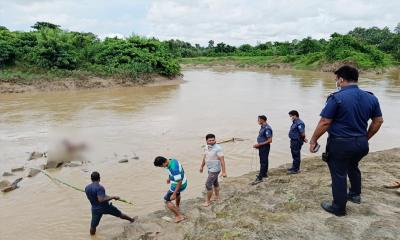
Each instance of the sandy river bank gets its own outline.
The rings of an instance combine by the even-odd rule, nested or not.
[[[161,217],[170,215],[166,210],[158,211],[140,219],[138,223],[125,226],[124,232],[113,240],[142,239],[368,239],[399,239],[400,231],[398,224],[400,220],[400,196],[395,191],[383,188],[383,184],[400,178],[400,148],[371,153],[361,162],[361,168],[363,175],[363,203],[359,205],[348,203],[348,216],[339,218],[326,213],[319,206],[320,201],[331,199],[330,186],[330,177],[326,164],[317,157],[307,159],[303,162],[301,174],[290,176],[286,175],[285,165],[270,171],[270,179],[256,186],[249,186],[249,182],[255,177],[254,172],[238,177],[228,179],[222,183],[223,202],[219,204],[214,203],[209,209],[201,206],[202,198],[187,200],[183,198],[182,212],[189,218],[186,222],[179,224],[165,222]]]

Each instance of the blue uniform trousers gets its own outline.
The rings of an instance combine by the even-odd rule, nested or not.
[[[333,207],[338,211],[345,210],[348,196],[356,196],[361,194],[361,173],[358,166],[360,160],[369,153],[369,148],[367,137],[339,138],[329,137],[327,142],[328,164],[331,176],[332,183]],[[347,193],[347,175],[349,178],[351,187]]]
[[[259,149],[260,167],[259,178],[266,177],[268,176],[268,164],[269,160],[270,144],[268,144],[261,146]]]
[[[297,172],[300,168],[301,158],[301,149],[304,142],[300,139],[291,139],[290,142],[290,147],[293,161],[292,165],[292,169]]]

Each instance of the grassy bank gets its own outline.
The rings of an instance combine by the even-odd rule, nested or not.
[[[363,65],[358,64],[354,60],[348,59],[341,61],[331,62],[326,60],[321,53],[314,53],[316,54],[311,54],[299,56],[293,55],[295,56],[230,56],[208,57],[204,57],[184,58],[180,59],[180,63],[184,66],[222,66],[226,65],[242,68],[250,67],[263,68],[290,68],[302,70],[325,71],[334,71],[339,66],[343,64],[350,64],[358,66],[362,71],[369,71],[382,72],[387,69],[400,66],[400,63],[392,60],[388,59],[386,64],[383,66],[374,66],[373,64]]]

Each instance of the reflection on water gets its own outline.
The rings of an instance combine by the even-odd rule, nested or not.
[[[89,172],[85,172],[80,168],[68,168],[52,171],[53,175],[81,187],[88,183],[90,171],[97,170],[102,174],[102,181],[110,194],[117,194],[137,203],[135,208],[117,203],[118,207],[132,215],[140,215],[162,208],[162,197],[167,188],[165,184],[166,173],[153,167],[152,160],[157,154],[175,157],[183,163],[188,176],[189,186],[183,198],[199,197],[206,177],[198,172],[205,135],[210,132],[215,133],[219,139],[238,137],[250,140],[223,145],[227,161],[228,176],[237,176],[257,168],[257,154],[252,148],[258,129],[257,115],[266,114],[274,131],[274,139],[271,151],[271,167],[290,162],[290,155],[287,131],[291,124],[287,113],[294,108],[298,110],[307,127],[307,136],[311,134],[327,96],[335,87],[332,74],[302,71],[247,71],[212,69],[189,70],[184,71],[186,83],[179,86],[169,86],[142,88],[108,89],[68,92],[0,95],[0,172],[24,164],[29,151],[45,151],[52,142],[61,136],[68,136],[83,140],[91,146],[90,164],[84,168]],[[40,175],[32,179],[24,179],[19,190],[0,196],[0,230],[4,239],[88,239],[88,229],[90,217],[89,204],[83,194],[49,182],[46,177]],[[360,84],[363,88],[373,92],[380,100],[385,120],[382,130],[371,142],[371,151],[399,146],[398,105],[400,101],[400,84],[398,72],[389,75],[361,77]],[[99,228],[97,239],[104,239],[120,231],[125,223],[111,217],[104,217]],[[125,164],[117,164],[120,156],[137,154],[141,158]],[[310,155],[304,146],[302,155]]]

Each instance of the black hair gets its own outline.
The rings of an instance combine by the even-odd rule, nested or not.
[[[288,114],[292,116],[294,116],[299,117],[299,115],[298,111],[294,110],[291,110]]]
[[[345,65],[341,67],[334,72],[335,75],[340,78],[340,77],[347,81],[352,82],[358,82],[359,73],[356,67]]]
[[[263,120],[266,121],[267,121],[267,117],[264,115],[259,115],[258,118]]]
[[[206,140],[211,139],[209,138],[214,138],[215,140],[215,135],[210,133],[211,134],[207,134],[206,136]]]
[[[100,181],[100,174],[96,171],[95,171],[91,173],[91,180],[94,182]]]
[[[154,161],[154,166],[158,167],[162,167],[163,165],[167,160],[165,157],[159,156],[155,158]]]

